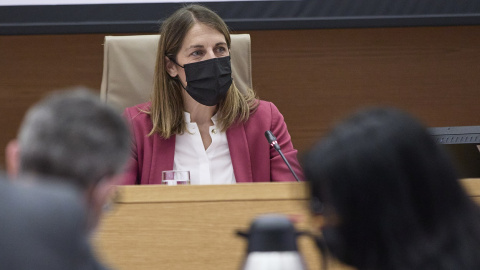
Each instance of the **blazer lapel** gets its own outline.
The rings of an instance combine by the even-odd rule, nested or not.
[[[253,182],[253,178],[252,173],[250,156],[247,139],[243,123],[238,123],[230,127],[226,132],[230,154],[234,171],[236,182]]]
[[[162,139],[158,134],[154,134],[155,138],[153,143],[152,156],[152,161],[150,171],[149,184],[161,184],[162,171],[169,170],[173,170],[174,161],[175,145],[175,140],[176,136],[174,135],[167,139]]]

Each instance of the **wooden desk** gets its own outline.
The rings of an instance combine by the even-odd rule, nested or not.
[[[252,219],[258,215],[268,213],[279,213],[302,216],[303,220],[296,225],[299,230],[308,229],[309,217],[307,206],[307,195],[304,183],[257,183],[247,184],[208,186],[125,186],[118,189],[118,202],[113,210],[107,214],[94,238],[94,243],[102,259],[117,270],[183,269],[219,269],[226,270],[239,268],[246,250],[246,241],[235,234],[236,230],[247,230]],[[314,243],[306,237],[299,237],[299,247],[310,269],[320,269],[320,257]],[[473,198],[480,203],[480,179],[465,179],[460,180]],[[333,262],[329,269],[339,270],[349,268]]]

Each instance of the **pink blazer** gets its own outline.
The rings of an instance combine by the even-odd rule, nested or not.
[[[264,132],[270,129],[276,137],[282,151],[299,178],[304,179],[303,173],[297,159],[297,151],[293,147],[284,118],[272,102],[260,101],[258,108],[250,117],[248,121],[231,126],[226,132],[232,162],[235,176],[237,182],[296,181],[279,154],[270,146],[265,137]],[[161,171],[173,169],[175,148],[175,136],[166,139],[156,134],[148,136],[152,128],[152,123],[149,115],[141,111],[149,109],[150,102],[125,109],[124,115],[131,127],[133,144],[131,157],[124,184],[130,185],[137,184],[161,184]]]

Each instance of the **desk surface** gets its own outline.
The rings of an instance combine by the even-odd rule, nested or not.
[[[288,182],[284,183],[276,182],[274,183],[244,183],[233,185],[182,185],[174,187],[159,185],[150,185],[118,186],[118,192],[117,203],[163,202],[202,201],[237,201],[254,199],[255,200],[284,200],[289,199],[304,200],[308,197],[306,185],[304,183]],[[480,197],[480,178],[460,179],[460,181],[471,197]]]
[[[273,183],[243,183],[232,185],[183,185],[175,186],[153,185],[119,186],[118,191],[118,197],[116,202],[121,203],[158,202],[181,202],[208,201],[212,202],[219,201],[233,201],[256,200],[303,200],[307,198],[306,187],[303,183],[290,182],[284,183],[277,182]]]

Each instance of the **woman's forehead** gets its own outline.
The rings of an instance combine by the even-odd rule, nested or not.
[[[214,45],[218,43],[226,43],[225,35],[219,31],[209,26],[199,23],[195,23],[192,27],[187,33],[184,38],[183,42],[182,47],[198,46],[199,45],[206,46],[211,44]]]

